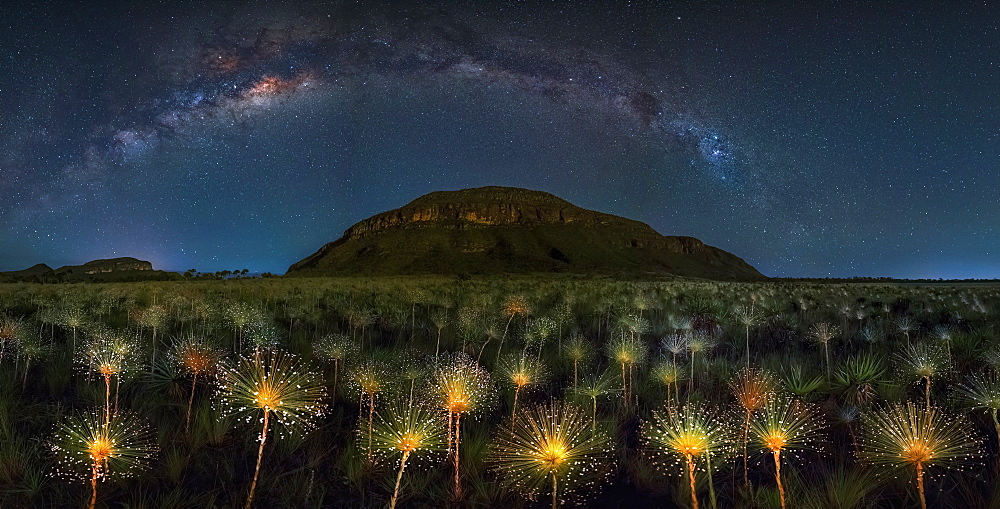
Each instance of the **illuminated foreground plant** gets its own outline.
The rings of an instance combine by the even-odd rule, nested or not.
[[[613,341],[609,342],[606,347],[606,352],[609,358],[621,366],[622,390],[623,400],[626,405],[630,403],[631,392],[633,385],[632,375],[634,367],[644,361],[647,353],[646,346],[639,338],[627,335],[622,335]]]
[[[901,367],[904,375],[911,379],[921,380],[925,381],[925,409],[929,411],[931,407],[930,401],[932,378],[943,374],[950,366],[950,360],[946,356],[944,350],[935,345],[924,343],[910,344],[901,351],[896,353],[895,358]]]
[[[379,420],[375,426],[372,438],[376,449],[390,456],[400,455],[400,464],[389,509],[394,509],[397,503],[402,476],[411,455],[422,453],[431,453],[443,450],[445,446],[445,423],[442,413],[421,404],[412,405],[407,402],[401,401],[389,406],[388,410],[378,412]]]
[[[604,468],[611,458],[611,443],[607,435],[591,426],[585,411],[567,403],[556,403],[527,409],[516,415],[510,427],[503,430],[494,445],[491,456],[496,468],[502,472],[505,481],[532,500],[550,485],[552,509],[558,508],[560,488],[563,494],[595,480],[594,476],[611,469]]]
[[[599,376],[592,374],[580,381],[579,385],[571,389],[571,393],[578,396],[589,398],[592,404],[592,428],[596,428],[597,398],[603,396],[611,394],[618,390],[614,388],[615,377],[609,370]]]
[[[786,397],[777,397],[772,399],[750,421],[750,435],[753,442],[762,449],[771,453],[775,467],[775,477],[779,493],[782,509],[786,509],[786,496],[781,477],[781,453],[814,449],[821,427],[817,408],[812,405]]]
[[[946,416],[937,407],[921,408],[908,402],[904,405],[897,404],[881,410],[867,413],[863,416],[864,428],[866,432],[865,445],[862,450],[863,456],[870,464],[899,469],[914,467],[920,507],[926,509],[927,505],[924,493],[924,471],[926,467],[935,466],[958,468],[981,457],[980,442],[972,433],[970,423],[964,418]]]
[[[449,355],[442,355],[434,367],[432,391],[438,405],[447,415],[447,436],[448,448],[454,464],[454,495],[456,499],[461,498],[460,467],[461,418],[463,414],[474,412],[488,405],[489,401],[492,396],[492,383],[488,372],[465,353],[460,352]]]
[[[192,375],[189,399],[186,412],[185,425],[185,434],[189,433],[191,412],[197,381],[200,376],[204,378],[216,374],[222,354],[217,348],[205,343],[200,337],[188,336],[175,341],[172,352],[178,366],[184,371]]]
[[[332,362],[334,365],[334,373],[333,388],[330,396],[335,399],[337,396],[337,388],[340,366],[347,358],[355,353],[355,346],[350,337],[344,334],[328,334],[317,341],[312,347],[317,358],[324,362]]]
[[[573,386],[575,387],[578,382],[578,369],[580,364],[585,362],[593,355],[593,346],[586,338],[578,334],[574,334],[563,346],[562,353],[564,357],[572,362],[573,366]]]
[[[674,363],[666,360],[662,360],[654,364],[650,370],[650,377],[656,382],[663,385],[666,390],[666,396],[665,398],[668,403],[671,401],[671,389],[677,386],[678,382],[683,378],[684,374],[682,370]],[[674,400],[679,402],[679,396],[675,396]]]
[[[1000,377],[995,371],[988,374],[974,374],[967,377],[964,383],[960,384],[956,389],[957,396],[967,406],[973,409],[980,409],[988,411],[992,420],[997,437],[1000,444],[1000,420],[998,420],[998,411],[1000,411]]]
[[[373,461],[372,439],[376,397],[384,392],[389,388],[391,375],[384,363],[373,359],[369,359],[357,365],[351,372],[349,378],[349,387],[359,395],[358,403],[358,411],[359,419],[362,412],[363,403],[367,397],[369,403],[368,414],[368,435],[367,452],[369,462]]]
[[[0,361],[2,361],[6,352],[15,350],[24,334],[24,324],[23,319],[17,319],[0,314]]]
[[[267,438],[272,416],[287,432],[300,432],[311,428],[325,410],[321,400],[325,396],[322,377],[316,373],[308,370],[291,355],[273,351],[264,351],[252,357],[242,356],[235,365],[224,367],[220,373],[219,380],[221,387],[219,398],[224,413],[242,418],[249,423],[256,417],[262,414],[262,427],[259,439],[259,447],[255,472],[245,507],[247,509],[251,506],[258,478],[265,443]]]
[[[775,392],[776,382],[772,374],[768,371],[752,368],[743,368],[730,382],[730,389],[740,406],[746,412],[742,437],[744,476],[745,485],[749,486],[747,445],[749,440],[750,423],[753,413],[762,409],[773,396]]]
[[[138,369],[138,352],[140,351],[138,339],[133,334],[123,331],[99,330],[88,337],[77,356],[77,361],[85,372],[101,376],[105,384],[105,420],[110,421],[112,414],[110,399],[112,378],[116,379],[116,409],[118,398],[117,388],[122,377],[128,373]]]
[[[98,479],[113,477],[128,477],[143,467],[156,450],[151,430],[142,420],[130,413],[115,413],[108,421],[101,410],[72,417],[58,427],[51,447],[60,464],[57,475],[77,479],[89,479],[92,492],[88,507],[93,509],[96,503]]]
[[[548,377],[548,369],[537,359],[520,354],[513,353],[502,359],[498,370],[499,378],[502,382],[515,388],[512,410],[512,420],[517,410],[518,397],[521,391],[544,384]]]
[[[665,412],[653,411],[653,419],[643,424],[642,435],[649,449],[660,454],[683,460],[690,487],[692,508],[698,509],[699,505],[696,493],[696,482],[695,471],[700,460],[704,459],[714,506],[714,491],[711,480],[712,456],[721,459],[732,452],[734,441],[727,425],[719,421],[713,413],[699,406],[688,405],[678,408],[668,407]]]

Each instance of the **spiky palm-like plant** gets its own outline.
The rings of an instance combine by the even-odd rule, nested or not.
[[[877,394],[876,387],[884,382],[885,368],[881,359],[871,354],[866,354],[849,358],[842,364],[834,374],[832,385],[833,390],[841,395],[845,402],[852,405],[864,406],[870,404]]]
[[[902,316],[895,320],[893,324],[895,326],[896,330],[904,334],[908,345],[910,342],[910,333],[918,329],[917,324],[907,316]]]
[[[73,333],[73,345],[74,351],[77,347],[77,332],[87,324],[87,314],[81,308],[74,306],[64,308],[61,313],[55,317],[59,324],[64,327],[71,329]]]
[[[197,384],[199,377],[203,379],[213,376],[219,368],[222,354],[220,349],[208,343],[199,337],[190,335],[175,340],[172,351],[172,355],[179,368],[192,376],[190,391],[185,420],[185,434],[190,432],[190,416]]]
[[[660,344],[663,349],[671,353],[672,363],[676,365],[677,356],[687,354],[689,335],[686,333],[673,333],[662,338]]]
[[[817,391],[824,386],[823,376],[819,375],[811,376],[803,370],[800,364],[794,363],[782,373],[782,383],[785,389],[799,399],[805,401],[811,401]]]
[[[245,507],[249,509],[252,503],[262,460],[264,448],[268,435],[272,417],[286,432],[300,432],[311,428],[324,412],[325,406],[322,401],[325,394],[322,377],[290,354],[277,351],[267,351],[253,356],[243,356],[233,365],[222,367],[219,376],[219,402],[224,413],[241,418],[249,423],[259,416],[262,422],[256,466]]]
[[[573,334],[562,346],[562,355],[573,364],[573,384],[575,387],[578,382],[578,371],[579,365],[588,361],[593,356],[593,346],[590,341],[580,334]]]
[[[542,316],[530,322],[528,329],[525,335],[525,344],[521,353],[526,355],[529,347],[533,345],[537,345],[537,353],[536,357],[540,359],[542,350],[546,342],[557,332],[559,325],[555,320],[547,316]]]
[[[515,416],[510,427],[500,432],[492,449],[491,461],[503,476],[504,481],[532,500],[548,488],[551,494],[551,508],[557,509],[559,501],[559,496],[594,481],[593,475],[609,469],[604,468],[611,457],[611,441],[603,432],[590,426],[586,418],[586,412],[566,402],[527,408]]]
[[[424,356],[414,351],[406,351],[396,360],[399,362],[397,370],[398,376],[401,382],[408,386],[407,397],[408,404],[412,406],[414,403],[414,391],[418,381],[425,381],[429,375],[429,365],[425,361]]]
[[[656,382],[663,385],[666,390],[666,401],[671,402],[671,391],[673,388],[676,394],[677,391],[677,384],[685,375],[681,368],[672,362],[669,362],[664,359],[655,363],[650,370],[650,377]],[[675,395],[675,401],[679,401],[679,397]]]
[[[746,368],[750,368],[750,350],[749,333],[751,328],[759,325],[764,322],[764,314],[752,306],[741,306],[735,309],[733,314],[739,324],[744,325],[746,336]]]
[[[815,449],[822,427],[818,409],[813,405],[789,398],[780,396],[772,398],[759,412],[754,414],[750,424],[751,441],[762,450],[771,454],[775,467],[775,478],[779,493],[782,509],[786,508],[786,494],[781,478],[781,458],[784,453]]]
[[[373,435],[374,446],[380,453],[393,457],[400,454],[400,463],[390,504],[390,509],[394,509],[398,499],[401,480],[408,461],[413,455],[438,452],[444,449],[446,432],[444,416],[440,411],[421,404],[412,404],[401,400],[387,406],[379,412]]]
[[[22,379],[22,388],[26,386],[26,382],[29,370],[33,361],[46,357],[52,350],[52,344],[40,336],[32,334],[25,334],[19,342],[18,353],[18,357],[24,360],[24,365]]]
[[[234,334],[235,350],[240,351],[243,347],[242,343],[244,333],[248,326],[258,321],[261,316],[261,312],[248,304],[240,302],[229,302],[224,311],[226,321],[233,330]]]
[[[902,351],[896,353],[895,358],[902,370],[904,376],[919,381],[923,380],[925,384],[925,409],[930,410],[931,406],[930,399],[932,379],[946,371],[950,366],[950,362],[943,349],[936,345],[925,343],[908,344]]]
[[[448,314],[448,309],[438,309],[431,313],[430,319],[437,332],[436,334],[435,359],[439,356],[440,350],[440,342],[442,330],[447,327],[450,322]]]
[[[140,362],[138,356],[140,351],[139,340],[135,335],[125,331],[114,331],[103,329],[89,334],[76,357],[77,364],[86,372],[100,376],[105,384],[105,420],[110,421],[112,413],[111,398],[111,382],[114,378],[116,382],[116,407],[118,398],[117,388],[120,384],[122,377],[137,370]]]
[[[826,370],[826,380],[828,384],[831,378],[831,374],[829,350],[829,345],[830,341],[840,334],[840,328],[825,322],[821,322],[813,325],[808,332],[807,336],[811,341],[822,344],[824,351],[824,355]]]
[[[626,405],[630,404],[631,392],[633,381],[632,375],[635,366],[644,362],[647,355],[647,349],[645,344],[637,337],[623,334],[607,344],[606,349],[607,356],[620,366],[621,370],[622,390],[623,400]]]
[[[937,325],[932,332],[932,337],[940,341],[945,346],[946,354],[950,359],[951,355],[951,342],[954,334],[951,328],[946,325]]]
[[[913,467],[921,509],[926,509],[924,478],[926,468],[934,466],[958,468],[975,461],[981,456],[981,443],[973,434],[970,423],[965,418],[948,416],[935,407],[923,408],[908,402],[867,413],[863,416],[865,435],[864,446],[862,450],[863,457],[872,464],[898,470]]]
[[[334,377],[332,389],[330,396],[335,399],[337,396],[337,391],[339,375],[339,371],[345,360],[356,353],[356,345],[348,335],[336,333],[324,336],[315,342],[313,346],[313,351],[317,358],[326,363],[333,363],[334,367]]]
[[[493,386],[489,373],[469,356],[461,351],[451,354],[441,355],[433,367],[432,390],[436,403],[447,415],[447,439],[448,447],[454,466],[454,498],[461,499],[460,463],[461,419],[463,415],[478,411],[488,406],[493,394]]]
[[[158,342],[158,332],[165,326],[168,316],[167,309],[161,305],[154,304],[147,308],[138,312],[135,316],[136,320],[141,327],[151,329],[152,333],[151,363],[155,365]]]
[[[547,382],[549,375],[548,370],[542,362],[532,357],[521,354],[511,353],[502,359],[497,371],[497,377],[498,381],[515,389],[512,410],[512,420],[517,411],[518,397],[521,391],[537,387]]]
[[[652,420],[643,423],[642,436],[648,449],[671,458],[683,460],[688,479],[692,509],[699,509],[696,487],[696,475],[697,463],[704,459],[706,471],[711,475],[712,469],[712,457],[719,461],[717,465],[732,452],[735,440],[728,424],[718,419],[717,415],[704,407],[695,405],[687,405],[679,407],[668,407],[663,411],[654,411]],[[714,503],[714,489],[711,485],[711,477],[709,483]]]
[[[1000,444],[1000,420],[998,420],[998,411],[1000,411],[1000,376],[995,372],[988,373],[978,373],[967,376],[964,382],[956,387],[955,392],[958,397],[968,408],[986,410],[990,415]]]
[[[687,349],[690,356],[690,374],[688,382],[688,392],[689,396],[694,391],[696,357],[700,356],[704,357],[713,349],[718,345],[718,340],[714,335],[703,333],[695,333],[688,338]]]
[[[644,334],[650,332],[651,328],[649,321],[639,315],[627,313],[617,317],[618,325],[622,332],[627,334],[633,338],[638,338]]]
[[[113,476],[127,477],[144,467],[152,455],[156,452],[154,436],[148,425],[132,413],[120,412],[113,414],[109,421],[101,411],[94,411],[80,415],[74,416],[58,426],[51,446],[60,466],[57,471],[58,476],[76,479],[90,479],[91,493],[88,508],[93,509],[96,503],[98,481]]]
[[[745,413],[744,425],[741,436],[745,485],[749,485],[747,448],[749,440],[750,424],[753,414],[766,406],[770,399],[774,397],[777,385],[776,381],[772,373],[764,370],[753,368],[744,368],[729,382],[730,390]]]
[[[531,315],[532,309],[526,298],[522,295],[512,295],[505,300],[501,310],[502,315],[508,318],[498,346],[497,357],[498,362],[502,352],[503,344],[511,323],[516,316],[526,317]]]
[[[384,362],[369,358],[352,368],[349,374],[349,388],[358,394],[358,408],[359,420],[362,410],[363,404],[367,398],[369,405],[368,412],[368,447],[367,451],[369,461],[373,460],[372,438],[376,398],[388,390],[392,380],[389,370]]]
[[[583,378],[577,386],[571,389],[571,393],[578,396],[590,398],[592,406],[592,427],[596,429],[597,398],[611,394],[617,391],[614,386],[616,376],[608,370],[599,376],[593,374]]]

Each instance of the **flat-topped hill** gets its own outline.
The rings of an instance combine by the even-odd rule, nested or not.
[[[558,272],[606,274],[667,274],[688,277],[729,280],[759,280],[764,278],[758,271],[738,257],[692,237],[661,235],[645,223],[582,208],[549,193],[517,188],[492,186],[454,191],[433,192],[418,198],[400,208],[377,214],[348,228],[340,239],[323,246],[320,250],[289,268],[289,275],[360,275]]]

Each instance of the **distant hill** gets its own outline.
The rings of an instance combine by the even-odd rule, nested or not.
[[[79,265],[70,265],[52,269],[44,264],[38,264],[30,268],[18,271],[0,272],[0,280],[9,281],[62,282],[81,282],[85,281],[96,282],[135,281],[174,279],[182,278],[177,273],[154,270],[150,262],[129,257],[95,260]]]
[[[464,190],[434,192],[418,198],[400,208],[377,214],[350,227],[340,239],[325,245],[312,255],[292,265],[287,275],[353,275],[522,273],[555,272],[626,275],[655,274],[721,280],[761,280],[766,278],[739,257],[686,236],[663,236],[644,223],[578,207],[549,193],[517,188],[491,186]]]
[[[54,269],[43,263],[39,263],[29,268],[17,271],[4,272],[0,272],[0,275],[16,277],[24,277],[39,276],[52,273]]]

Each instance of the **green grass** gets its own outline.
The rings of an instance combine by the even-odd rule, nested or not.
[[[75,340],[80,346],[100,327],[138,334],[141,340],[134,353],[141,365],[121,379],[118,406],[154,424],[157,453],[146,469],[129,478],[100,481],[98,507],[242,507],[255,468],[260,422],[240,424],[219,412],[217,378],[199,379],[194,395],[190,434],[183,433],[191,376],[165,360],[171,337],[193,334],[220,346],[231,364],[263,329],[283,349],[322,369],[326,389],[332,389],[333,364],[313,348],[332,333],[352,344],[338,360],[339,395],[325,398],[327,409],[307,435],[267,441],[254,507],[385,507],[395,482],[393,465],[370,465],[358,429],[367,430],[367,404],[360,411],[348,383],[352,372],[373,358],[397,381],[376,399],[376,412],[388,398],[408,398],[411,380],[416,401],[434,401],[429,381],[439,331],[443,353],[463,350],[473,361],[492,333],[480,363],[494,379],[492,400],[477,415],[462,417],[462,501],[452,499],[452,464],[431,457],[413,464],[402,477],[400,507],[547,507],[549,500],[530,501],[500,481],[488,462],[490,448],[511,418],[512,388],[498,385],[497,357],[526,355],[539,361],[550,375],[545,382],[519,395],[518,409],[570,400],[584,408],[588,424],[596,401],[596,421],[612,437],[611,472],[585,504],[596,507],[687,507],[691,500],[682,476],[668,476],[653,466],[640,437],[641,424],[668,403],[661,370],[676,361],[681,377],[671,390],[670,400],[710,407],[741,430],[746,414],[729,391],[729,384],[746,362],[746,329],[729,310],[752,305],[766,317],[750,333],[751,365],[775,373],[782,396],[800,398],[823,407],[819,454],[808,450],[781,467],[788,500],[804,507],[904,508],[917,501],[906,481],[871,477],[854,456],[851,433],[864,434],[862,422],[871,409],[908,401],[925,404],[925,388],[896,356],[907,343],[951,347],[951,368],[933,376],[931,403],[968,417],[985,456],[980,467],[932,475],[927,481],[927,498],[938,504],[988,508],[997,497],[997,434],[989,412],[968,403],[959,388],[972,373],[989,372],[998,366],[996,324],[1000,322],[1000,287],[993,285],[750,283],[631,280],[563,274],[550,276],[327,278],[38,285],[0,283],[0,315],[22,321],[27,332],[53,345],[49,353],[27,365],[13,341],[0,362],[0,507],[84,507],[89,500],[90,487],[54,476],[53,431],[73,415],[104,407],[104,381],[74,366],[73,329],[61,317],[83,315]],[[778,502],[773,461],[761,453],[749,460],[750,489],[744,488],[742,460],[720,464],[712,479],[719,507],[774,507]],[[716,347],[695,353],[695,374],[691,381],[691,351],[670,352],[661,346],[663,336],[697,333],[710,336]],[[645,360],[625,369],[630,402],[622,397],[621,365],[605,353],[625,337]],[[816,323],[834,324],[841,332],[828,341],[832,383],[826,384],[825,353],[806,337]],[[157,365],[150,366],[152,330],[136,320],[152,305],[163,307]],[[589,353],[577,367],[578,386],[573,387],[572,337],[585,338]],[[514,296],[522,297],[527,311],[509,316],[503,306]],[[702,507],[710,507],[706,475],[696,476]],[[239,310],[249,310],[248,321],[233,320]],[[948,346],[939,337],[943,326],[951,333]],[[498,355],[500,336],[509,322],[502,352]],[[897,327],[902,318],[910,323],[905,334]],[[845,407],[858,412],[845,421]]]

